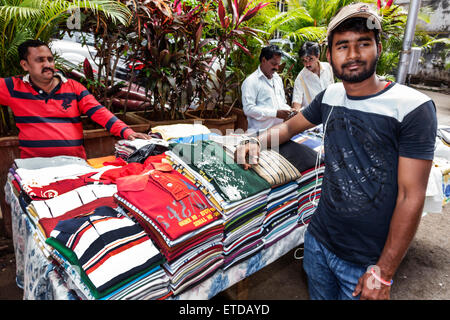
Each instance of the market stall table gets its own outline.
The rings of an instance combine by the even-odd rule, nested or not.
[[[12,213],[13,237],[16,259],[16,284],[24,290],[24,299],[59,300],[68,300],[79,299],[84,293],[86,299],[93,299],[88,290],[82,282],[78,273],[69,263],[65,267],[66,272],[58,272],[58,267],[49,260],[36,242],[36,231],[21,207],[18,199],[14,194],[11,183],[6,183],[5,188],[6,200],[10,204]],[[296,228],[288,235],[268,248],[263,250],[246,260],[225,271],[220,269],[207,279],[196,286],[181,294],[173,297],[175,299],[209,299],[278,259],[292,249],[303,243],[303,237],[307,226],[303,225]]]

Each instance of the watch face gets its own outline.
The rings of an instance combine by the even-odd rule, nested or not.
[[[294,110],[290,112],[288,116],[288,119],[292,118],[294,116],[299,112],[295,110]]]

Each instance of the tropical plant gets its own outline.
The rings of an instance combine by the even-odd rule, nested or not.
[[[326,44],[326,28],[330,20],[340,8],[354,1],[352,0],[286,0],[288,10],[285,12],[278,12],[274,15],[271,15],[266,24],[268,26],[265,30],[272,38],[270,42],[279,45],[285,53],[284,58],[284,63],[280,67],[278,72],[283,79],[287,101],[290,102],[294,81],[297,75],[303,67],[302,63],[297,58],[298,52],[305,41],[317,41],[322,49],[320,60],[325,60]],[[368,2],[363,0],[361,2]],[[275,4],[279,3],[275,1]]]
[[[398,65],[400,53],[402,49],[402,41],[407,19],[407,13],[399,5],[392,5],[392,0],[384,6],[381,5],[381,1],[377,1],[377,5],[378,13],[381,18],[382,31],[380,36],[383,49],[377,64],[377,74],[389,80],[394,80],[393,72]]]
[[[126,84],[122,81],[114,83],[104,80],[108,78],[98,77],[99,73],[97,71],[97,78],[92,67],[92,66],[86,57],[83,63],[83,71],[84,77],[80,80],[86,87],[89,91],[99,102],[101,104],[108,107],[110,109],[113,102],[114,97],[119,94],[121,88],[126,87]],[[113,112],[116,110],[112,110]]]
[[[317,41],[320,42],[326,39],[326,28],[330,20],[340,8],[354,1],[352,0],[288,0],[288,11],[281,13],[272,19],[269,32],[274,33],[277,29],[283,38],[287,38],[293,42]]]
[[[193,4],[176,0],[172,2],[168,0],[151,0],[144,3],[135,3],[133,25],[129,31],[132,36],[128,37],[129,51],[129,59],[143,61],[143,67],[137,72],[133,72],[133,79],[145,87],[147,93],[152,93],[152,110],[159,120],[184,118],[184,111],[194,103],[202,100],[208,94],[205,89],[211,57],[207,55],[206,45],[211,41],[203,38],[203,31],[207,24],[205,17],[210,9],[210,0],[197,1]]]
[[[216,25],[214,38],[217,39],[217,44],[209,53],[214,55],[214,59],[218,64],[218,68],[211,73],[209,96],[205,103],[201,108],[202,115],[207,109],[210,117],[218,117],[227,116],[239,98],[235,93],[239,85],[238,76],[229,68],[232,53],[238,51],[248,56],[253,57],[252,53],[247,47],[249,38],[263,42],[259,38],[262,31],[248,26],[248,22],[258,14],[258,12],[269,4],[268,2],[241,0],[227,0],[226,4],[222,0],[218,0]]]
[[[447,61],[450,54],[450,39],[446,38],[437,38],[437,36],[433,37],[430,37],[427,39],[425,41],[420,47],[422,48],[424,53],[428,53],[432,51],[434,48],[438,46],[442,48],[440,51],[439,56],[443,69],[448,70],[450,69],[450,62],[445,62]]]
[[[229,72],[233,74],[235,78],[236,85],[235,89],[230,92],[231,99],[234,101],[241,96],[241,87],[242,83],[248,75],[255,71],[259,65],[259,59],[258,59],[261,49],[268,44],[272,36],[267,30],[270,28],[270,20],[279,13],[276,0],[255,0],[254,5],[261,2],[268,3],[265,7],[260,9],[254,17],[246,22],[246,25],[252,29],[259,30],[258,37],[250,36],[252,35],[245,36],[247,49],[250,54],[247,53],[242,50],[234,50],[231,52],[228,67]],[[239,107],[240,98],[234,105],[235,107]]]
[[[95,65],[96,73],[89,72],[90,64],[85,61],[81,69],[85,76],[80,80],[96,98],[101,104],[105,106],[113,112],[117,112],[113,105],[113,96],[118,93],[118,90],[126,85],[124,81],[118,81],[115,77],[118,64],[121,59],[126,53],[128,49],[127,39],[128,35],[128,29],[132,21],[132,12],[125,4],[117,3],[123,6],[124,14],[122,23],[114,22],[107,16],[101,13],[95,14],[82,14],[82,23],[80,23],[80,30],[75,30],[83,35],[80,37],[82,45],[91,45],[94,49],[90,53]],[[67,33],[70,35],[74,30],[66,24],[62,24],[59,29],[61,33]]]
[[[381,39],[383,50],[377,65],[377,74],[389,80],[394,81],[403,45],[404,33],[406,26],[408,14],[401,6],[394,4],[394,1],[388,1],[385,6],[381,6],[381,1],[377,0],[377,6],[378,12],[382,20],[382,28]],[[432,47],[438,44],[444,44],[447,48],[447,53],[444,48],[442,52],[445,56],[448,52],[449,40],[446,38],[436,39],[436,37],[432,37],[419,27],[416,27],[413,44],[412,45],[423,48],[423,52],[430,51]],[[418,18],[426,23],[429,23],[429,15],[431,8],[427,7],[422,7],[419,12]]]

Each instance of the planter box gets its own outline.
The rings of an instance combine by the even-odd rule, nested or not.
[[[236,115],[237,117],[237,119],[235,125],[235,129],[238,130],[238,129],[243,131],[246,132],[248,128],[248,124],[247,117],[244,113],[242,109],[238,108],[233,108],[232,113]]]
[[[2,223],[0,223],[0,235],[3,235],[9,238],[12,238],[12,226],[10,206],[6,203],[5,198],[4,186],[5,186],[7,179],[7,175],[11,166],[16,158],[19,158],[20,154],[19,147],[19,141],[17,136],[12,136],[10,137],[4,137],[0,138],[0,151],[1,155],[0,166],[0,204],[2,215]]]
[[[199,123],[200,121],[203,125],[204,124],[202,120],[201,119],[193,118],[174,120],[153,120],[154,118],[152,113],[150,112],[141,111],[137,111],[135,112],[131,112],[132,115],[137,118],[148,123],[149,127],[149,132],[153,126],[154,127],[162,125],[168,125],[184,123],[187,124]]]
[[[237,114],[232,114],[228,117],[219,119],[209,118],[203,118],[199,117],[201,111],[186,110],[186,116],[198,121],[202,121],[203,125],[204,125],[210,129],[214,129],[220,131],[222,135],[226,135],[228,133],[234,132],[236,126],[235,126],[237,119]]]

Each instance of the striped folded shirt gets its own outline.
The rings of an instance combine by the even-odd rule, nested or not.
[[[91,215],[60,221],[50,235],[48,243],[54,246],[58,244],[66,249],[63,253],[71,263],[78,266],[88,285],[96,298],[106,294],[111,290],[116,289],[117,284],[128,282],[157,265],[163,262],[163,257],[140,226],[108,206],[103,206],[96,209]]]

